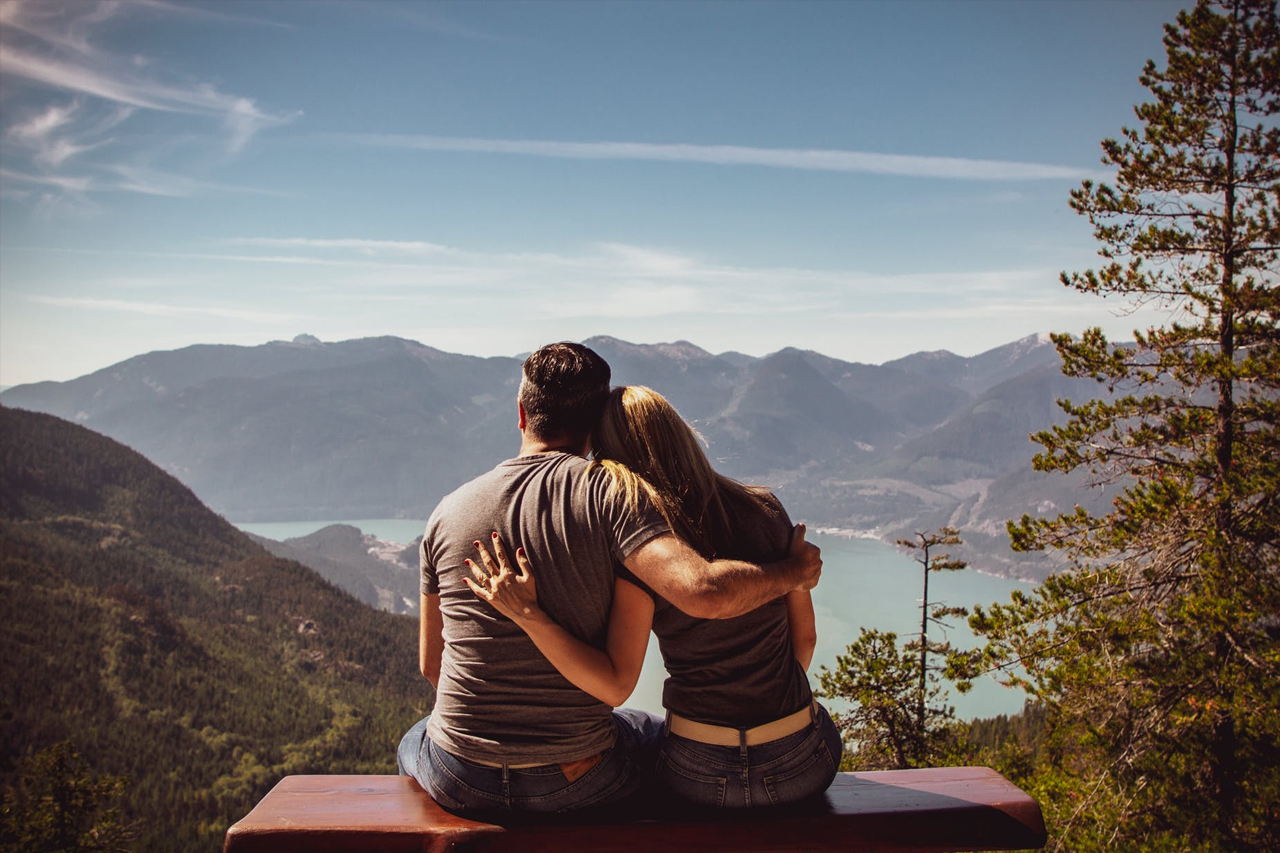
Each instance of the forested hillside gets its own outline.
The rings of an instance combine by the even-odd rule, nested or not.
[[[394,773],[394,751],[400,733],[431,706],[430,688],[416,670],[416,623],[364,605],[297,563],[273,557],[200,503],[190,491],[139,455],[114,441],[54,417],[0,408],[0,644],[5,650],[0,667],[5,690],[0,717],[0,775],[11,790],[21,758],[67,740],[85,757],[92,773],[128,777],[120,802],[123,820],[136,828],[136,851],[216,851],[225,830],[285,773]]]

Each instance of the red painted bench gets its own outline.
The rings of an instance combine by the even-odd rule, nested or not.
[[[291,776],[283,778],[246,817],[228,829],[223,853],[569,853],[574,851],[688,853],[764,853],[844,851],[874,851],[878,853],[945,853],[949,851],[1026,849],[1041,847],[1047,840],[1041,812],[1035,800],[994,771],[983,767],[948,768],[839,774],[823,801],[797,809],[711,815],[705,820],[642,820],[625,823],[565,823],[506,827],[464,819],[442,810],[411,778],[391,776]]]

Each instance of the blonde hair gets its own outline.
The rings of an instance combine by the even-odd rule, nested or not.
[[[620,490],[631,507],[638,508],[643,493],[678,535],[706,557],[714,557],[732,544],[731,521],[723,497],[733,493],[766,510],[767,506],[761,492],[715,472],[701,447],[701,436],[688,424],[662,395],[645,386],[627,386],[611,389],[601,421],[592,439],[596,460],[612,474],[614,494]]]

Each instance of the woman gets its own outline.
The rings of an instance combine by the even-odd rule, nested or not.
[[[651,628],[656,634],[668,673],[663,700],[669,716],[659,748],[656,771],[659,786],[677,799],[695,805],[738,807],[791,803],[824,791],[836,774],[842,751],[841,737],[826,710],[813,701],[805,673],[817,642],[811,594],[795,591],[745,615],[723,621],[689,618],[619,567],[605,651],[598,650],[574,638],[545,616],[537,605],[535,577],[522,548],[516,551],[518,571],[513,571],[499,542],[496,562],[482,546],[479,565],[471,564],[474,592],[518,624],[569,681],[607,704],[619,706],[635,688]],[[594,441],[596,459],[614,475],[614,485],[635,505],[651,501],[675,533],[707,557],[771,563],[787,553],[792,527],[783,507],[766,489],[745,486],[714,471],[699,444],[698,436],[661,395],[641,385],[614,389]]]

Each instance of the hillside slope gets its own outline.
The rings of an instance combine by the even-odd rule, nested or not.
[[[105,437],[51,416],[0,408],[0,646],[0,676],[6,688],[0,723],[0,776],[9,781],[19,757],[62,740],[71,740],[96,772],[129,777],[122,808],[126,819],[138,825],[137,851],[217,851],[226,830],[284,773],[394,773],[394,748],[401,732],[430,707],[430,689],[417,672],[415,621],[377,611],[340,591],[303,566],[271,556],[199,502],[189,490],[136,453]]]
[[[333,524],[305,536],[277,541],[250,534],[251,539],[277,557],[296,561],[313,569],[328,581],[349,592],[365,603],[393,613],[416,613],[418,609],[420,583],[416,548],[404,548],[405,553],[395,553],[396,560],[382,559],[370,552],[370,547],[378,542],[352,525]]]

